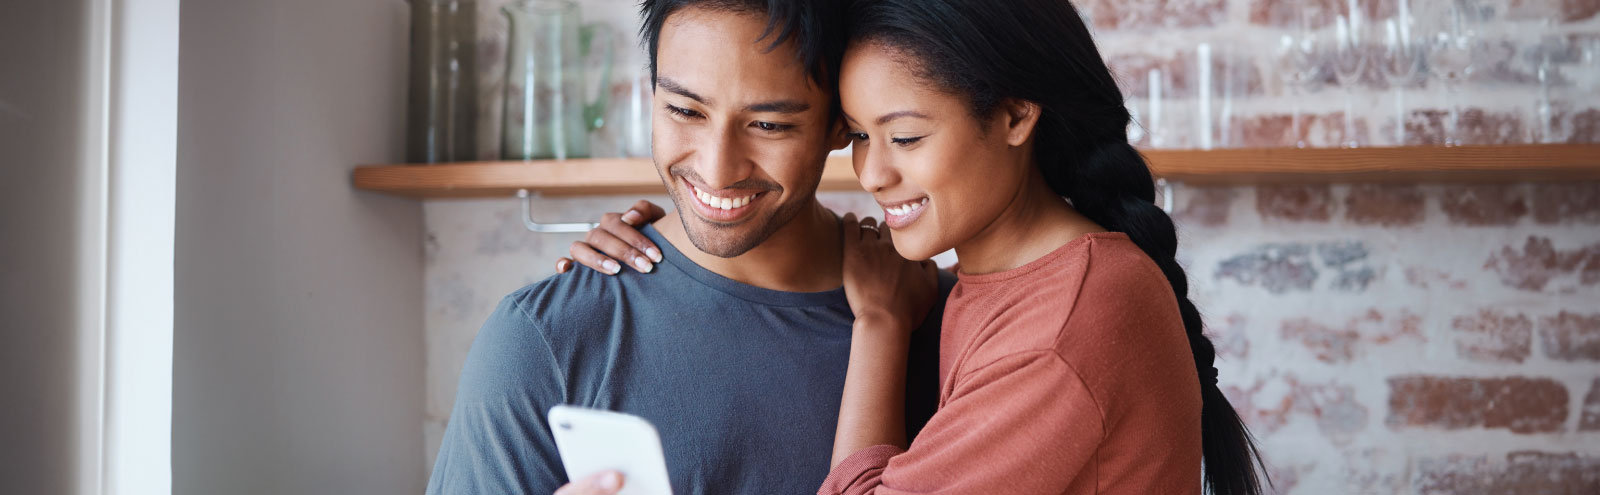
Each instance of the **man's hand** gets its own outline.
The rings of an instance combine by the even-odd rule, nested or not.
[[[615,471],[603,471],[559,488],[553,495],[614,495],[620,491],[623,485],[623,475]]]
[[[569,249],[570,258],[558,258],[556,265],[557,273],[565,273],[575,267],[573,261],[606,274],[614,275],[620,273],[623,265],[627,265],[642,273],[653,271],[654,264],[662,260],[661,252],[649,238],[639,231],[639,227],[655,222],[666,215],[662,208],[645,200],[641,200],[625,213],[608,213],[603,215],[599,226],[589,232],[585,240],[574,242]]]

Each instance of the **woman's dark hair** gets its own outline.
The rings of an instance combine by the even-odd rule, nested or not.
[[[718,11],[765,14],[768,19],[765,32],[758,40],[770,40],[767,50],[775,49],[791,39],[796,42],[798,62],[806,67],[812,80],[826,93],[837,95],[837,76],[845,44],[841,19],[844,0],[642,0],[639,5],[643,21],[640,31],[640,39],[648,54],[650,75],[653,83],[656,76],[656,64],[660,32],[670,15],[686,7],[698,7]]]
[[[1200,381],[1202,400],[1203,476],[1207,490],[1218,495],[1259,494],[1262,488],[1256,469],[1262,463],[1246,427],[1216,384],[1214,344],[1204,334],[1201,315],[1189,298],[1185,272],[1175,259],[1177,237],[1172,219],[1154,204],[1155,184],[1145,160],[1127,141],[1126,130],[1131,118],[1118,87],[1075,7],[1063,0],[860,0],[850,5],[848,35],[849,42],[879,44],[900,54],[909,68],[934,87],[969,100],[973,114],[984,121],[1007,100],[1031,101],[1042,109],[1035,131],[1033,155],[1046,182],[1056,193],[1067,198],[1076,210],[1108,230],[1126,233],[1162,270],[1176,295]]]

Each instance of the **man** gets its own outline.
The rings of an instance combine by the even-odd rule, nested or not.
[[[655,84],[653,160],[678,211],[642,231],[661,251],[653,273],[606,274],[583,269],[537,282],[506,297],[481,329],[463,369],[456,401],[427,493],[550,493],[568,481],[544,417],[552,405],[569,404],[628,412],[649,419],[660,432],[675,493],[814,493],[827,473],[852,333],[852,315],[842,287],[842,221],[814,199],[827,153],[848,143],[838,116],[835,79],[843,46],[837,2],[806,0],[647,0],[641,4]],[[936,407],[939,299],[912,342],[906,398],[908,437],[921,428]],[[943,273],[939,286],[946,294],[954,279]]]

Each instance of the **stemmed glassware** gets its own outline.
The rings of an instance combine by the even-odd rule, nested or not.
[[[1335,27],[1333,34],[1333,51],[1332,62],[1334,75],[1344,91],[1345,110],[1343,115],[1344,127],[1342,146],[1352,148],[1361,146],[1364,142],[1359,136],[1354,124],[1354,91],[1367,69],[1369,54],[1367,27],[1359,0],[1348,0],[1342,8],[1336,8]]]
[[[1542,143],[1555,143],[1572,139],[1578,125],[1570,115],[1565,118],[1556,115],[1555,109],[1567,109],[1571,111],[1580,111],[1600,98],[1600,36],[1595,33],[1584,33],[1575,35],[1547,34],[1530,48],[1524,58],[1534,74],[1539,85],[1534,104],[1535,123],[1532,127],[1532,141]]]
[[[1391,13],[1389,17],[1381,20],[1375,28],[1381,30],[1381,48],[1374,53],[1374,63],[1378,65],[1386,80],[1395,89],[1395,119],[1393,145],[1406,145],[1406,115],[1405,92],[1407,87],[1417,83],[1424,59],[1425,43],[1419,38],[1410,6],[1410,0],[1376,0],[1377,12]]]
[[[1282,35],[1274,53],[1274,61],[1278,78],[1285,88],[1290,101],[1292,138],[1295,148],[1304,148],[1308,146],[1301,104],[1305,97],[1321,85],[1324,78],[1325,49],[1321,47],[1322,42],[1315,36],[1309,26],[1311,19],[1319,14],[1317,5],[1311,5],[1305,0],[1292,0],[1289,7],[1297,23],[1293,34]]]
[[[1473,54],[1477,39],[1477,34],[1470,19],[1478,14],[1470,0],[1452,0],[1448,2],[1435,2],[1426,19],[1431,20],[1429,31],[1434,35],[1430,48],[1429,66],[1433,76],[1444,83],[1447,97],[1448,117],[1445,126],[1444,144],[1449,147],[1463,144],[1461,132],[1463,111],[1460,94],[1462,88],[1475,69]]]

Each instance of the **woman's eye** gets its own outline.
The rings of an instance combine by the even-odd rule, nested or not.
[[[702,115],[697,111],[666,104],[668,111],[676,115],[686,118],[697,118]]]
[[[917,137],[908,137],[892,138],[891,142],[897,145],[904,146],[908,146],[916,143],[921,141],[925,136],[919,136]]]

